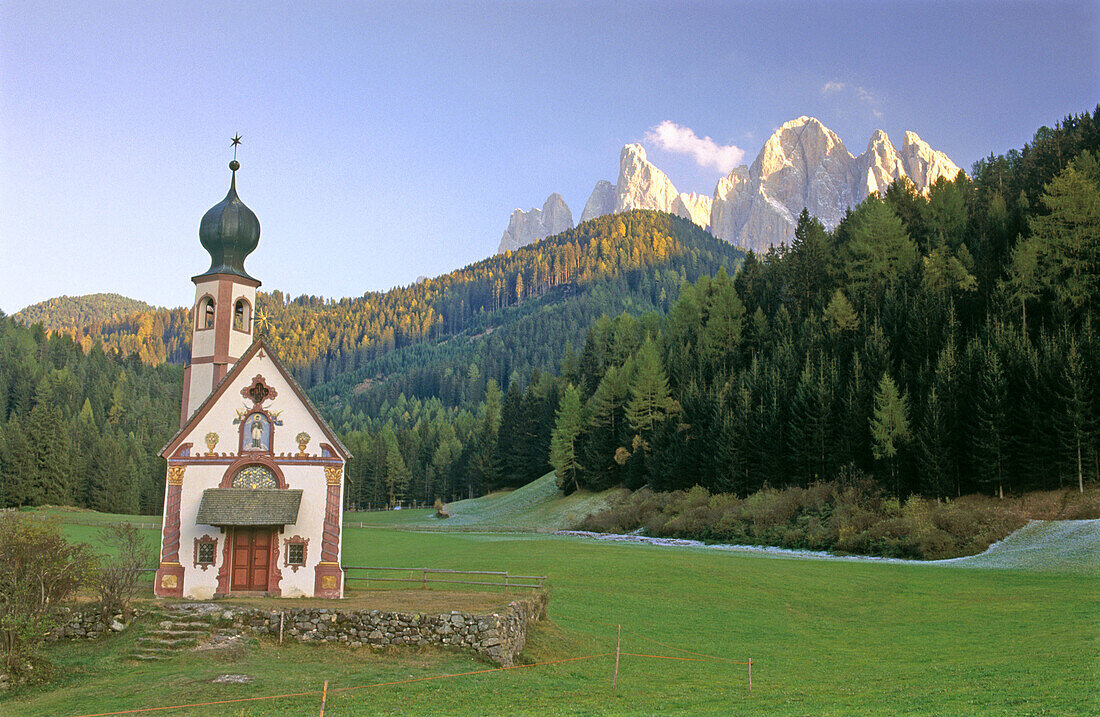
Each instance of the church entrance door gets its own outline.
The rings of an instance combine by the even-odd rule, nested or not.
[[[270,528],[239,528],[234,529],[231,590],[236,591],[266,591],[268,587],[272,532]]]

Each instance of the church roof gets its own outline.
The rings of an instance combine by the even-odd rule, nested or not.
[[[204,490],[196,518],[196,523],[217,526],[253,526],[296,524],[303,490],[298,489],[212,488]]]
[[[229,164],[232,171],[231,185],[225,198],[209,210],[201,219],[199,231],[200,241],[211,257],[211,267],[202,276],[221,274],[231,274],[255,281],[244,269],[244,259],[257,247],[260,234],[260,226],[257,215],[238,198],[235,186],[235,174],[240,164],[235,160]]]
[[[263,339],[256,339],[237,361],[232,368],[162,449],[160,455],[167,459],[175,452],[182,440],[205,415],[244,371],[247,364],[256,353],[262,349],[301,402],[320,427],[329,443],[334,447],[344,461],[353,456],[327,423],[321,416],[302,388]]]

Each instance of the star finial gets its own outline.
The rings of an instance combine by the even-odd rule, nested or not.
[[[232,146],[234,150],[234,160],[236,159],[236,155],[237,149],[241,142],[241,137],[238,132],[231,140]]]
[[[254,328],[259,332],[264,332],[266,335],[266,331],[270,324],[270,317],[263,308],[257,310],[254,324]]]

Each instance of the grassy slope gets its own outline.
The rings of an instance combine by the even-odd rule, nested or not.
[[[1089,520],[1033,521],[992,546],[985,553],[944,562],[949,564],[970,567],[1005,568],[1050,572],[1059,572],[1100,575],[1100,519]]]
[[[933,566],[800,561],[721,552],[600,543],[543,535],[496,535],[349,529],[344,538],[345,561],[538,573],[552,575],[551,621],[534,629],[523,657],[534,662],[613,650],[615,623],[665,643],[735,659],[754,658],[754,694],[746,694],[743,666],[623,657],[618,695],[609,694],[610,658],[329,695],[328,715],[406,714],[856,714],[879,713],[946,714],[1078,714],[1100,711],[1094,688],[1100,678],[1100,579],[1093,577]],[[0,700],[0,711],[24,715],[72,714],[314,690],[327,678],[335,688],[486,668],[465,654],[399,652],[386,656],[334,647],[294,645],[280,650],[262,642],[229,663],[191,654],[160,665],[134,665],[123,659],[138,634],[137,630],[94,644],[50,648],[60,670],[51,688],[26,689]],[[320,702],[312,695],[275,702],[252,702],[157,714],[250,715],[310,714]],[[625,632],[623,651],[671,655],[680,654]],[[246,673],[258,678],[252,685],[213,685],[209,680],[223,673]]]
[[[445,506],[450,516],[446,519],[435,518],[434,511],[395,511],[379,513],[347,513],[344,520],[349,523],[360,521],[374,525],[390,525],[399,524],[410,528],[440,530],[505,530],[547,532],[572,528],[584,518],[605,508],[612,497],[622,491],[615,489],[599,493],[581,491],[563,497],[556,486],[554,475],[550,473],[518,489],[493,493],[479,498],[457,501]]]

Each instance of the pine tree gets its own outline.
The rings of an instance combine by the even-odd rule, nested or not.
[[[916,436],[917,452],[921,470],[920,493],[939,497],[946,495],[951,485],[950,448],[951,435],[948,426],[947,410],[934,385],[929,391],[923,415]]]
[[[551,437],[550,462],[554,468],[558,486],[570,494],[581,487],[578,478],[581,468],[577,460],[576,443],[583,426],[583,415],[578,391],[570,384],[562,392],[554,429]]]
[[[384,447],[384,479],[383,483],[386,493],[387,507],[394,508],[404,496],[410,477],[406,464],[400,450],[396,435],[391,424],[387,423],[383,430],[381,435]]]
[[[636,355],[634,376],[631,385],[631,398],[627,406],[626,415],[632,428],[644,440],[667,415],[675,410],[675,403],[670,396],[668,382],[659,360],[655,343],[648,337]]]
[[[1094,376],[1090,376],[1076,341],[1070,339],[1061,375],[1060,397],[1064,408],[1060,414],[1059,441],[1065,461],[1076,474],[1079,492],[1084,492],[1084,457],[1096,440],[1096,418],[1091,409]]]
[[[873,456],[877,459],[889,462],[891,481],[895,486],[895,493],[901,498],[900,485],[897,480],[896,461],[900,452],[909,438],[908,398],[900,394],[895,383],[888,374],[884,373],[875,393],[874,411],[870,423]]]
[[[975,427],[973,445],[975,463],[974,468],[979,482],[990,487],[995,487],[997,495],[1003,498],[1004,466],[1007,446],[1006,423],[1007,384],[1000,359],[992,348],[983,346],[979,349],[974,406]]]

